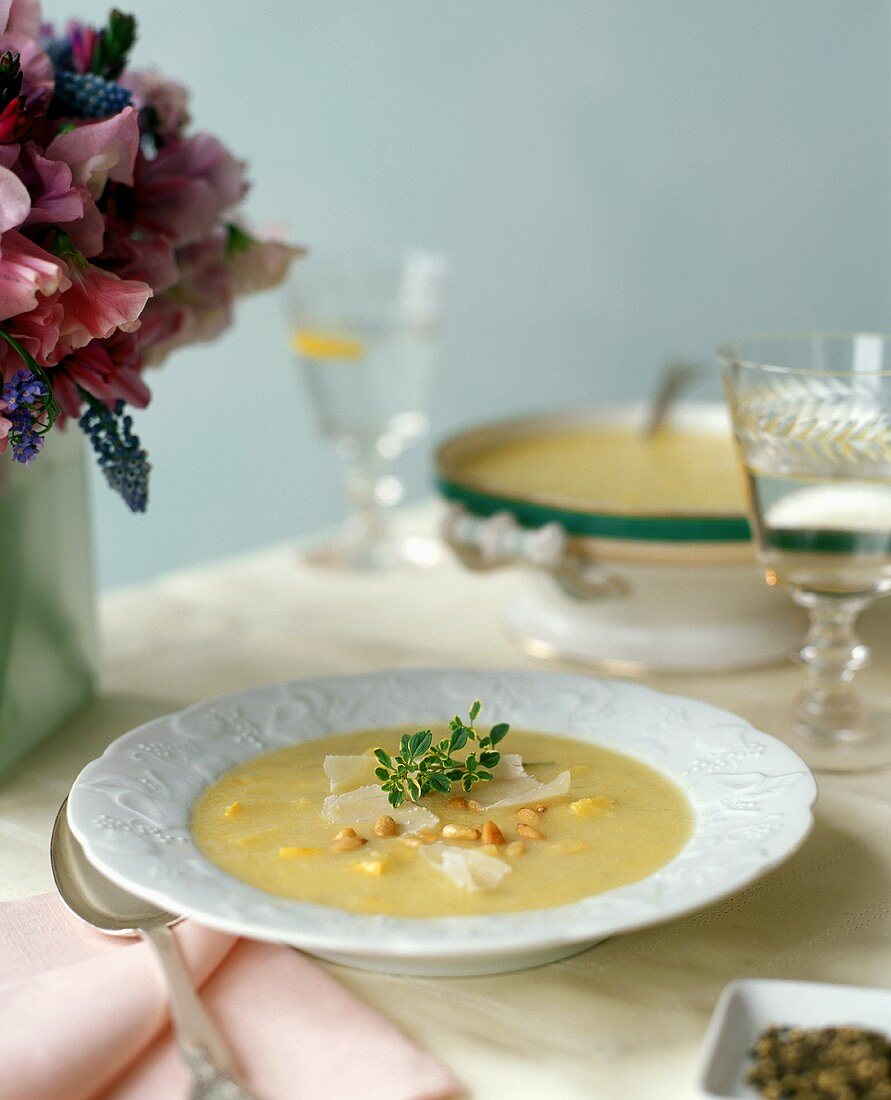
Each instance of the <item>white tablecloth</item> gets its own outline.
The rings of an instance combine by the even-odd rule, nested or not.
[[[672,1100],[689,1097],[697,1049],[721,986],[736,976],[771,976],[891,985],[891,772],[855,777],[822,777],[816,829],[799,854],[758,884],[706,912],[651,930],[609,941],[565,962],[518,974],[471,979],[406,979],[330,966],[331,973],[452,1065],[476,1100],[588,1100]],[[531,664],[500,631],[500,608],[523,581],[516,572],[470,576],[451,563],[425,573],[358,578],[309,570],[291,545],[180,572],[145,585],[110,593],[100,603],[104,645],[100,695],[93,704],[0,782],[0,898],[13,898],[52,888],[47,849],[53,816],[80,767],[128,728],[201,698],[280,679],[396,667],[442,665],[520,667]],[[788,667],[738,675],[649,677],[650,686],[700,698],[738,712],[766,731],[781,735],[800,670]],[[876,649],[876,661],[859,678],[863,691],[891,706],[891,599],[865,616],[862,634]]]

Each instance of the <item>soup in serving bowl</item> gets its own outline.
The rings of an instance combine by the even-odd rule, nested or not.
[[[192,830],[199,847],[209,859],[240,880],[279,896],[339,907],[353,912],[419,917],[504,913],[556,907],[639,880],[669,862],[681,849],[692,829],[692,810],[686,796],[669,778],[624,754],[568,738],[511,730],[491,783],[481,783],[468,794],[431,792],[407,807],[391,807],[375,776],[371,746],[381,746],[396,756],[401,728],[353,732],[293,746],[250,760],[223,776],[202,795],[193,809]],[[448,727],[433,727],[434,740],[450,736]]]
[[[725,409],[717,404],[678,405],[668,423],[651,437],[645,433],[646,405],[611,407],[495,422],[461,432],[442,443],[436,455],[437,484],[449,507],[443,526],[444,538],[468,567],[481,570],[516,563],[529,566],[527,584],[507,608],[507,627],[526,649],[539,657],[564,656],[617,672],[721,670],[761,665],[787,658],[799,636],[799,621],[788,597],[765,586],[755,564],[741,478]]]

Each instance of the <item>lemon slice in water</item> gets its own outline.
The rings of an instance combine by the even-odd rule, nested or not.
[[[359,361],[365,356],[365,344],[360,340],[336,333],[296,330],[292,338],[292,349],[306,358],[319,360]]]

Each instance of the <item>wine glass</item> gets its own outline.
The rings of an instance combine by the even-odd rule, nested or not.
[[[429,434],[428,401],[429,384],[439,351],[447,264],[442,254],[408,249],[401,254],[386,257],[373,252],[350,255],[309,254],[294,271],[289,304],[291,343],[321,431],[330,439],[344,466],[346,495],[352,512],[343,532],[330,541],[310,549],[306,557],[314,563],[363,570],[378,570],[401,564],[423,566],[438,563],[442,550],[432,539],[397,533],[391,526],[389,510],[404,498],[404,486],[392,464],[407,448]]]
[[[866,333],[846,334],[804,333],[749,338],[722,345],[718,350],[747,488],[758,556],[769,584],[783,586],[810,614],[810,628],[799,655],[806,667],[805,686],[794,702],[792,743],[814,769],[854,773],[891,764],[891,721],[889,715],[867,711],[852,688],[854,673],[868,662],[869,652],[853,632],[858,612],[891,588],[891,337]]]

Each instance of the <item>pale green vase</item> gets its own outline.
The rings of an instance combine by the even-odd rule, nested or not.
[[[4,769],[86,703],[93,691],[96,665],[96,639],[91,528],[84,438],[73,424],[64,431],[54,431],[48,438],[44,451],[28,468],[14,463],[8,453],[0,457],[0,771]]]

